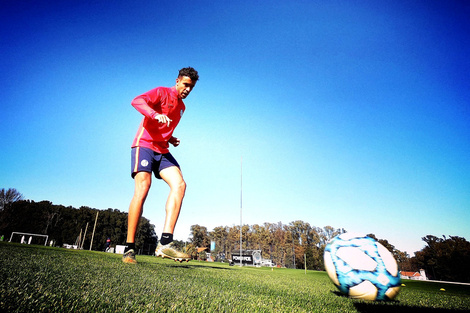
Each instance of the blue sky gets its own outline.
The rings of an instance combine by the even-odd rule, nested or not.
[[[450,235],[470,238],[470,60],[470,4],[466,1],[295,1],[67,1],[2,1],[0,13],[2,57],[0,61],[1,104],[0,143],[0,188],[17,188],[27,198],[35,201],[48,200],[56,204],[126,211],[133,193],[133,182],[130,176],[130,145],[142,116],[129,105],[134,97],[156,86],[173,86],[180,67],[193,66],[200,72],[200,81],[186,101],[187,111],[175,133],[182,143],[171,151],[181,165],[188,187],[175,237],[186,241],[192,224],[208,227],[238,225],[240,221],[240,176],[243,157],[243,224],[304,221],[318,227],[331,226],[357,232],[372,233],[411,254],[425,246],[420,237]],[[161,233],[168,187],[162,182],[154,182],[143,213]]]

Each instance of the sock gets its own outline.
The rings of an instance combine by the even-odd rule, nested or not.
[[[173,240],[173,234],[167,233],[162,233],[162,235],[160,241],[160,242],[162,245],[166,245],[172,242]]]
[[[126,242],[126,247],[124,251],[124,253],[127,252],[127,251],[132,249],[135,250],[135,243],[132,243]]]

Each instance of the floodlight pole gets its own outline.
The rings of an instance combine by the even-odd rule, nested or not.
[[[79,248],[80,248],[81,240],[82,232],[83,230],[81,229],[80,233],[77,239],[76,240],[75,245]]]
[[[83,247],[85,239],[88,226],[89,223],[87,221],[87,223],[84,235],[82,240],[81,244],[82,245],[78,248],[83,249]]]
[[[98,217],[99,211],[97,211],[97,212],[94,225],[92,236],[89,250],[90,250],[91,252],[93,243],[94,235],[95,231]]]
[[[241,181],[240,196],[240,267],[242,267],[242,202],[243,197],[242,189],[243,191],[242,176],[242,168],[243,170],[242,163],[242,156],[241,158],[241,178],[240,183]]]

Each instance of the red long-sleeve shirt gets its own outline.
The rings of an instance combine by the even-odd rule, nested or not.
[[[132,143],[132,147],[144,147],[163,154],[169,152],[169,141],[185,110],[185,106],[174,87],[157,87],[135,98],[131,104],[135,109],[144,115],[144,117],[139,127],[136,135]],[[165,123],[159,123],[154,117],[158,114],[163,114],[172,120],[169,126]]]

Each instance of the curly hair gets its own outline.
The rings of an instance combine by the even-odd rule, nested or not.
[[[198,72],[193,68],[191,67],[185,67],[187,68],[182,68],[179,72],[178,78],[179,77],[186,76],[190,78],[192,81],[196,82],[199,78]]]

